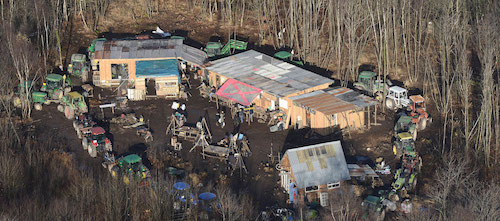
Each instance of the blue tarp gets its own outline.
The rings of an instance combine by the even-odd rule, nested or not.
[[[182,182],[178,182],[174,184],[173,187],[178,190],[184,190],[189,188],[190,187],[189,184]]]
[[[203,192],[205,193],[201,193],[199,196],[200,199],[205,200],[210,200],[215,198],[216,196],[215,194],[208,192]]]
[[[154,60],[136,61],[136,77],[142,77],[151,78],[158,77],[175,76],[179,76],[179,70],[178,63],[177,59],[167,59],[163,60]]]

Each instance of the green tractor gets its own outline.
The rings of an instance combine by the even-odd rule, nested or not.
[[[50,104],[51,100],[49,100],[46,92],[34,91],[33,90],[28,98],[31,104],[33,104],[35,110],[41,111],[43,109],[42,106],[44,104]],[[28,88],[32,87],[32,81],[24,81],[24,83],[20,83],[14,93],[13,102],[14,107],[19,108],[22,106],[21,93],[21,91],[27,91],[23,88]]]
[[[97,42],[102,41],[106,41],[106,38],[99,38],[92,40],[91,44],[87,49],[87,50],[89,57],[90,58],[92,59],[94,55],[95,51],[95,47],[97,43]]]
[[[103,164],[104,167],[107,167],[113,177],[123,176],[123,183],[129,184],[131,180],[135,180],[141,182],[147,180],[150,176],[150,172],[148,168],[142,163],[142,158],[136,154],[131,154],[124,157]]]
[[[412,136],[407,132],[403,132],[398,134],[397,134],[393,143],[393,152],[395,156],[399,159],[404,154],[411,154],[411,153],[415,154],[415,144]]]
[[[248,43],[246,42],[233,39],[230,39],[226,45],[223,48],[221,43],[219,42],[208,42],[204,50],[209,58],[219,56],[223,56],[231,54],[231,49],[244,50],[248,49],[247,48]]]
[[[390,86],[392,86],[392,82],[388,80],[385,84],[382,80],[378,80],[377,78],[377,74],[373,72],[369,71],[361,71],[358,77],[358,81],[354,83],[354,87],[360,91],[364,91],[377,98],[378,101],[382,100],[383,96],[384,86],[387,92],[388,91],[389,91]]]
[[[48,97],[53,101],[55,102],[60,101],[65,94],[71,91],[71,82],[70,78],[67,78],[66,75],[53,74],[49,74],[46,78],[46,82],[44,82],[41,88],[42,93],[43,92],[47,92]]]
[[[285,61],[290,62],[295,65],[299,66],[303,66],[304,64],[303,62],[299,60],[293,59],[292,54],[291,52],[285,51],[280,51],[276,53],[275,52],[274,57],[275,57],[281,60]]]
[[[397,169],[394,177],[394,181],[391,186],[392,186],[392,190],[390,195],[391,199],[393,202],[397,202],[401,200],[403,198],[408,198],[408,192],[414,190],[416,186],[417,182],[417,172],[412,170],[408,168],[402,168],[404,167]]]
[[[64,96],[61,101],[57,108],[60,112],[64,112],[66,118],[69,119],[74,119],[75,115],[75,114],[80,115],[88,112],[88,108],[84,98],[80,93],[73,91]]]
[[[417,128],[415,123],[413,122],[412,117],[405,115],[407,114],[402,113],[398,119],[394,127],[394,131],[396,139],[397,139],[398,134],[405,132],[409,133],[413,139],[414,140],[416,140],[417,136]]]
[[[397,208],[396,204],[387,199],[389,192],[385,190],[379,190],[378,192],[378,196],[372,195],[367,196],[363,201],[361,204],[364,212],[361,218],[361,220],[374,220],[371,218],[374,214],[375,216],[375,220],[379,221],[383,221],[385,217],[385,214],[387,210],[391,211],[395,211]]]
[[[84,54],[73,54],[71,57],[71,62],[68,66],[68,73],[69,73],[74,76],[81,78],[82,82],[83,83],[87,82],[89,77],[89,69],[86,57]]]

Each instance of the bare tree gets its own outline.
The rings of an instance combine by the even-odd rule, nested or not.
[[[243,220],[247,220],[251,219],[251,211],[253,211],[251,204],[250,198],[241,194],[236,195],[226,186],[218,185],[215,191],[217,196],[214,207],[222,217],[222,220],[227,221]]]

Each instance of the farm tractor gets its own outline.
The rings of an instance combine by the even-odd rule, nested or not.
[[[148,168],[142,163],[141,157],[136,154],[131,154],[116,160],[114,158],[110,153],[105,153],[106,162],[102,163],[103,167],[107,168],[113,177],[122,176],[124,184],[129,184],[131,180],[135,180],[139,182],[146,181],[150,176],[150,172]]]
[[[29,102],[34,105],[35,110],[42,110],[42,104],[47,103],[48,101],[47,93],[43,92],[35,91],[33,91],[28,97]],[[14,107],[19,108],[22,106],[21,93],[21,91],[26,92],[26,88],[31,88],[32,86],[32,81],[25,81],[22,83],[18,84],[17,88],[13,94],[12,100]]]
[[[275,52],[274,57],[275,57],[281,60],[291,62],[291,63],[299,66],[303,66],[304,64],[303,62],[299,60],[293,59],[292,54],[291,52],[285,51],[280,51],[276,53]]]
[[[90,129],[94,127],[96,124],[88,114],[82,114],[84,115],[79,115],[75,116],[75,120],[73,122],[73,126],[77,133],[77,135],[79,139],[83,139],[83,137],[87,137],[90,133]]]
[[[412,136],[407,132],[404,132],[397,134],[395,141],[393,143],[393,152],[396,157],[396,158],[400,159],[404,153],[408,153],[413,152],[414,155],[415,145],[415,144]]]
[[[96,43],[100,41],[106,41],[106,38],[98,38],[93,40],[92,40],[91,44],[87,49],[88,55],[89,53],[89,58],[91,58],[92,59],[94,55],[95,51]]]
[[[369,71],[361,71],[358,77],[358,81],[354,83],[354,87],[360,91],[364,91],[368,93],[372,96],[376,97],[377,100],[381,101],[383,96],[384,88],[385,88],[388,92],[393,83],[389,80],[385,83],[381,80],[377,79],[377,74],[373,72]]]
[[[53,74],[49,74],[46,78],[46,82],[44,82],[40,90],[43,92],[47,92],[48,98],[49,96],[51,102],[59,102],[63,97],[63,96],[71,91],[71,79],[66,77],[66,75]]]
[[[402,113],[398,119],[394,127],[394,136],[397,140],[398,138],[398,134],[405,132],[409,133],[413,139],[414,140],[416,140],[417,136],[417,130],[416,125],[417,124],[413,123],[413,119],[409,116],[408,116],[404,113]]]
[[[412,122],[417,125],[417,130],[421,131],[425,129],[427,125],[427,122],[431,123],[432,119],[426,110],[425,99],[420,95],[414,95],[409,97],[409,102],[408,109],[409,115],[412,119]]]
[[[222,56],[231,54],[231,49],[244,50],[248,49],[247,48],[247,42],[237,40],[233,39],[230,39],[226,45],[224,46],[219,42],[208,42],[204,50],[209,58],[218,56]]]
[[[401,87],[397,86],[393,86],[389,88],[389,91],[386,98],[386,107],[392,110],[396,110],[400,108],[405,108],[408,106],[409,102],[407,90]]]
[[[375,220],[379,221],[383,221],[387,210],[394,211],[395,211],[397,207],[395,203],[387,199],[388,193],[388,191],[381,190],[377,192],[379,196],[371,195],[370,195],[365,198],[361,204],[364,211],[364,213],[361,220],[373,220],[370,215],[375,215]]]
[[[403,198],[408,198],[408,192],[414,190],[416,186],[417,182],[417,172],[411,170],[407,168],[399,168],[396,172],[394,177],[394,181],[391,186],[392,186],[392,189],[390,194],[389,195],[391,201],[396,202],[400,201]]]
[[[74,76],[80,77],[83,83],[87,82],[89,78],[89,69],[86,57],[86,55],[82,54],[73,54],[71,57],[71,62],[68,66],[68,73],[69,73]]]
[[[105,130],[101,127],[93,127],[91,128],[90,129],[90,134],[86,137],[83,138],[82,143],[83,149],[88,151],[88,152],[90,156],[95,158],[96,157],[98,152],[111,152],[112,150],[112,145],[111,141],[107,138],[105,134]]]
[[[88,108],[84,98],[80,93],[73,91],[64,96],[61,101],[57,108],[59,112],[64,112],[66,118],[69,119],[74,119],[75,115],[80,115],[88,112]]]

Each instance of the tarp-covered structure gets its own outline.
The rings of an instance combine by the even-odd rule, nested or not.
[[[246,106],[250,105],[255,98],[259,95],[262,90],[252,86],[233,79],[228,79],[219,89],[216,93],[218,96],[223,97],[230,100]]]
[[[146,60],[136,61],[136,77],[144,77],[149,78],[158,77],[175,76],[179,76],[179,72],[178,63],[177,59],[166,59],[162,60]]]

